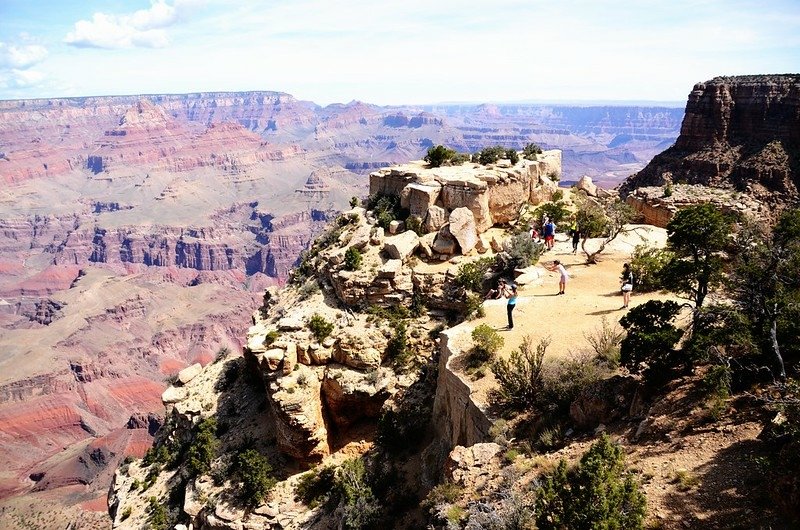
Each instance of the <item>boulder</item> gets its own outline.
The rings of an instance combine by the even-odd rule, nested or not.
[[[360,250],[364,249],[370,242],[371,238],[372,227],[367,224],[362,224],[357,227],[352,236],[350,240],[350,246],[355,247]]]
[[[504,248],[502,238],[496,235],[493,235],[490,241],[490,245],[493,251],[497,253],[502,252]]]
[[[394,235],[404,231],[404,222],[399,220],[392,220],[389,225],[389,233]]]
[[[466,254],[474,248],[477,241],[478,235],[474,216],[470,210],[465,207],[461,207],[452,211],[449,218],[449,230],[459,244],[462,254]]]
[[[591,177],[584,175],[579,180],[576,185],[576,189],[584,191],[588,195],[593,197],[597,197],[597,187],[592,181]]]
[[[455,253],[456,249],[456,240],[450,233],[447,226],[445,226],[437,233],[432,248],[435,253],[448,256]],[[446,256],[444,259],[448,259]]]
[[[188,394],[187,388],[171,386],[163,392],[162,397],[161,397],[163,404],[171,404],[179,402],[185,399]]]
[[[420,237],[419,244],[420,255],[421,255],[427,258],[432,258],[434,255],[432,248],[434,242],[436,237],[436,231],[431,233],[427,233]]]
[[[181,370],[178,374],[177,379],[181,384],[185,385],[193,379],[202,372],[202,365],[198,363],[194,364]]]
[[[285,355],[285,351],[280,348],[271,348],[265,352],[264,357],[270,371],[276,371],[283,360]]]
[[[489,249],[489,244],[486,239],[483,235],[478,235],[475,247],[476,251],[480,254],[486,253]]]
[[[379,269],[378,274],[378,278],[394,279],[395,277],[402,268],[403,264],[402,260],[398,259],[390,259]]]
[[[383,250],[393,259],[397,259],[404,260],[413,253],[419,244],[419,237],[414,231],[407,231],[401,234],[387,238],[384,243]]]
[[[426,232],[436,232],[447,223],[448,214],[446,209],[435,205],[433,205],[428,208],[426,215],[424,217],[424,223],[423,227]]]
[[[375,246],[383,244],[384,239],[384,231],[383,227],[374,227],[371,234],[370,239],[370,244]]]
[[[290,374],[298,363],[298,358],[297,347],[295,342],[288,342],[284,353],[283,364],[283,374],[286,375]]]
[[[262,353],[266,351],[265,341],[266,339],[266,331],[262,328],[257,330],[259,332],[252,333],[248,333],[246,348],[249,351],[254,354]]]
[[[405,187],[409,192],[409,202],[408,207],[412,216],[417,216],[424,219],[428,212],[430,207],[434,205],[439,197],[441,190],[441,186],[437,184],[435,185],[418,184],[414,183]]]
[[[278,329],[281,331],[298,331],[303,329],[305,325],[302,319],[299,315],[293,315],[281,318],[278,322]]]

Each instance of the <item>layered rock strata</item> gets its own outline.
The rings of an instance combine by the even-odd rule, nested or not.
[[[692,184],[730,188],[746,193],[768,204],[779,206],[798,201],[800,195],[800,74],[779,75],[720,77],[695,85],[689,96],[680,135],[674,145],[654,158],[645,168],[625,181],[619,189],[624,197],[640,187],[673,184]]]

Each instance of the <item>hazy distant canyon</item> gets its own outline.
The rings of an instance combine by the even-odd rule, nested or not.
[[[125,454],[140,454],[149,443],[150,413],[160,413],[164,377],[193,362],[208,362],[220,347],[238,349],[266,285],[282,283],[303,248],[352,196],[365,196],[368,186],[367,173],[375,168],[421,158],[429,146],[441,143],[467,153],[495,144],[522,149],[529,142],[563,150],[563,180],[575,180],[585,173],[609,187],[635,172],[676,140],[683,116],[683,107],[515,105],[440,105],[416,107],[381,107],[360,102],[322,107],[279,92],[248,92],[0,101],[0,445],[0,497],[58,489],[74,508],[101,506],[112,464]],[[63,501],[41,496],[42,506]]]

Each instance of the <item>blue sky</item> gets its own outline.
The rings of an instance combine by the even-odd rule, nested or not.
[[[359,100],[380,104],[413,104],[441,102],[623,100],[684,102],[693,84],[720,75],[800,72],[800,0],[776,0],[767,2],[719,0],[626,1],[552,0],[437,1],[311,0],[240,1],[236,0],[138,0],[72,1],[0,0],[0,99],[209,91],[276,90],[322,104]]]

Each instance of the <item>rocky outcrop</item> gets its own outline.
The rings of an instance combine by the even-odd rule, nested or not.
[[[481,233],[496,224],[507,223],[517,217],[520,207],[527,202],[537,204],[548,199],[558,189],[548,177],[561,175],[561,151],[551,150],[539,155],[536,161],[522,160],[513,166],[507,163],[501,163],[488,167],[477,164],[468,164],[430,168],[421,162],[417,162],[380,170],[370,174],[370,194],[380,194],[400,197],[401,206],[409,209],[412,215],[417,216],[429,231],[440,228],[455,209],[464,208],[471,211],[477,232]],[[471,243],[467,249],[461,249],[465,253],[474,246],[473,238],[467,238]]]
[[[689,96],[680,135],[674,145],[654,158],[645,168],[625,181],[619,189],[624,197],[643,186],[662,186],[668,184],[696,184],[734,189],[743,192],[769,204],[778,205],[798,201],[800,184],[800,74],[784,75],[720,77],[695,85]]]
[[[643,223],[664,228],[678,210],[685,207],[698,204],[711,203],[724,212],[748,215],[755,218],[765,218],[771,215],[767,205],[748,195],[734,190],[722,188],[715,188],[699,185],[670,185],[666,194],[664,187],[640,187],[627,196],[625,201],[637,211]]]

